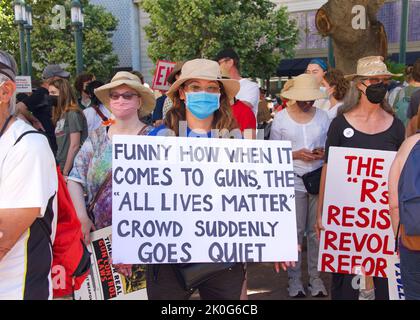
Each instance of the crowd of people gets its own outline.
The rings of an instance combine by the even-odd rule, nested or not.
[[[326,297],[330,294],[332,299],[389,299],[386,278],[368,278],[368,286],[362,291],[351,286],[353,275],[333,273],[331,287],[327,289],[317,268],[322,218],[329,149],[333,146],[376,150],[399,151],[390,173],[390,209],[394,232],[399,241],[402,277],[406,298],[420,300],[420,233],[414,234],[400,217],[401,202],[404,180],[420,176],[414,159],[419,157],[418,111],[420,104],[420,59],[405,71],[406,82],[392,87],[392,78],[398,76],[388,71],[383,58],[378,56],[364,57],[357,62],[357,73],[345,76],[342,71],[330,68],[323,59],[314,59],[308,65],[305,73],[287,81],[280,94],[281,104],[274,110],[270,109],[265,98],[266,91],[256,83],[241,76],[240,56],[232,49],[223,49],[213,60],[197,59],[177,63],[168,80],[172,87],[166,92],[160,92],[158,99],[139,72],[117,72],[108,83],[97,80],[93,74],[78,74],[73,87],[70,82],[71,75],[58,65],[49,65],[44,70],[39,87],[16,103],[16,62],[6,51],[0,52],[0,299],[52,299],[51,267],[52,249],[49,243],[55,241],[57,220],[57,164],[64,178],[80,223],[85,243],[89,243],[91,232],[112,225],[112,138],[116,135],[180,136],[180,122],[187,122],[187,136],[211,138],[213,129],[242,132],[241,138],[292,141],[298,249],[298,262],[276,262],[276,271],[282,267],[288,274],[288,295],[293,298],[305,297],[307,293],[302,278],[302,248],[306,246],[309,278],[307,289],[312,297]],[[197,287],[202,299],[247,299],[247,271],[245,263],[231,264]],[[192,293],[179,285],[172,264],[153,264],[146,267],[148,299],[188,299]],[[308,190],[303,178],[310,174],[319,181],[319,191]],[[134,265],[114,265],[120,274],[127,276],[139,271]],[[420,197],[418,183],[412,183],[412,197]],[[36,129],[44,133],[23,135]],[[262,129],[263,135],[257,135],[257,129]],[[44,231],[47,226],[48,239]]]

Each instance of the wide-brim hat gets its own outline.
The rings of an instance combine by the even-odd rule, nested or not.
[[[359,59],[357,63],[357,70],[355,74],[346,75],[345,78],[350,81],[355,79],[357,77],[375,77],[382,76],[397,77],[401,77],[403,74],[394,74],[390,72],[387,68],[386,64],[384,62],[384,58],[381,56],[370,56]]]
[[[319,83],[313,75],[309,74],[303,74],[293,79],[288,81],[289,87],[284,91],[282,91],[281,96],[282,97],[289,100],[300,101],[310,101],[327,98],[327,94],[320,90]]]
[[[176,81],[175,81],[168,91],[166,95],[173,100],[175,94],[181,86],[184,83],[189,80],[195,79],[221,82],[223,86],[227,96],[230,101],[236,96],[240,89],[240,84],[238,80],[232,79],[227,79],[223,78],[221,73],[220,68],[218,63],[214,61],[205,59],[195,59],[185,62],[182,68],[180,78]]]
[[[112,79],[110,83],[104,85],[94,90],[94,92],[97,97],[104,105],[106,107],[110,110],[110,99],[109,94],[111,89],[118,87],[122,85],[126,85],[133,89],[140,95],[142,103],[141,105],[140,114],[141,117],[149,115],[154,109],[155,105],[155,98],[153,92],[148,88],[143,85],[140,80],[137,76],[129,72],[121,71],[116,74]]]
[[[169,75],[167,79],[167,82],[171,84],[173,84],[176,80],[175,78],[178,73],[180,73],[185,62],[183,61],[179,62],[176,62],[176,63],[173,70]]]

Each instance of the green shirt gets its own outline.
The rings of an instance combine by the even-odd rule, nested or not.
[[[86,139],[88,135],[88,128],[86,119],[82,112],[72,111],[67,111],[62,117],[56,124],[55,134],[58,148],[56,159],[60,166],[61,171],[63,171],[66,161],[70,145],[70,134],[73,133],[80,132],[81,136],[80,147]]]

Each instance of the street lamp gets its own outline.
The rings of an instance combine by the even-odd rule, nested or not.
[[[26,9],[26,17],[27,17],[25,26],[26,40],[27,60],[27,67],[28,75],[32,77],[32,63],[31,42],[30,38],[31,32],[32,28],[33,30],[32,21],[32,10],[31,6],[27,6]]]
[[[26,22],[27,17],[26,16],[26,11],[25,4],[24,0],[15,0],[13,4],[14,6],[15,20],[15,24],[19,25],[19,29],[20,51],[21,73],[21,75],[26,75],[25,52],[24,27],[24,25]]]
[[[83,62],[82,39],[83,17],[82,11],[82,7],[79,0],[73,0],[71,4],[71,18],[72,24],[74,28],[74,34],[76,46],[76,66],[77,74],[82,73],[83,69]]]

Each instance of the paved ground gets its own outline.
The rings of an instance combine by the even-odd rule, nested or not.
[[[282,271],[277,274],[274,269],[274,265],[271,263],[252,263],[248,265],[248,294],[249,300],[288,300],[293,299],[288,296],[287,287],[288,279],[287,272]],[[306,291],[307,297],[298,299],[296,300],[302,300],[306,299],[311,300],[315,299],[318,300],[329,300],[330,296],[323,298],[312,298],[307,290],[308,280],[306,257],[306,249],[304,246],[302,254],[303,260],[302,268],[303,272],[303,284]],[[323,273],[321,276],[328,291],[329,292],[331,278],[330,274]],[[197,292],[192,298],[194,300],[199,299]]]

